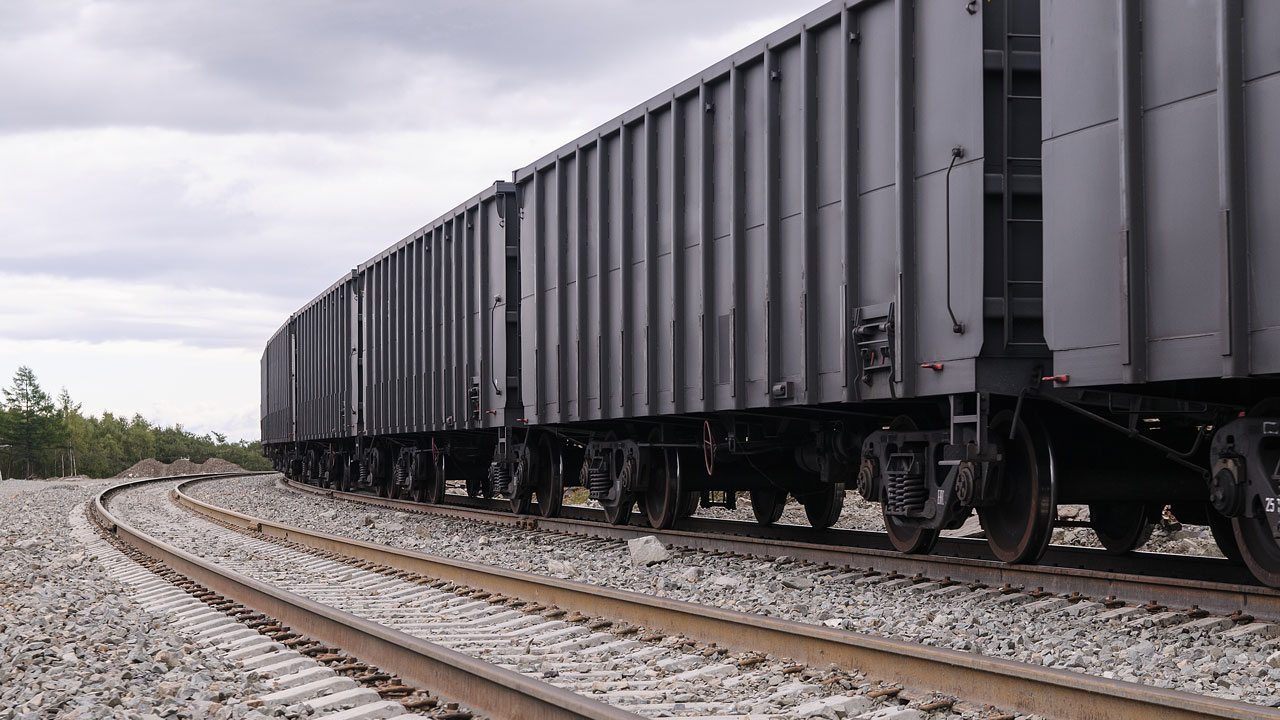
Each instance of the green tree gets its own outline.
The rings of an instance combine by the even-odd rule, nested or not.
[[[77,450],[82,450],[85,436],[87,431],[85,420],[81,414],[81,404],[74,402],[65,386],[61,390],[57,402],[57,415],[61,428],[63,461],[60,470],[63,475],[77,475],[76,462]]]
[[[20,366],[15,374],[12,386],[2,390],[7,411],[2,418],[3,424],[0,428],[0,436],[6,444],[14,446],[25,465],[26,476],[32,476],[34,468],[39,470],[39,459],[51,450],[56,449],[61,433],[55,406],[51,398],[40,386],[33,371],[28,366]]]
[[[224,433],[212,431],[204,435],[196,435],[179,424],[168,427],[156,426],[137,413],[131,417],[105,412],[100,416],[86,416],[65,387],[54,402],[41,390],[31,369],[23,366],[15,377],[13,387],[5,390],[0,408],[0,459],[7,465],[5,475],[10,475],[16,465],[20,473],[25,465],[27,475],[82,474],[102,478],[114,476],[140,460],[151,457],[166,463],[185,457],[199,464],[214,456],[251,470],[270,470],[259,441],[230,442]]]

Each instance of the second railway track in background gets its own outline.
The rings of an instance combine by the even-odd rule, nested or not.
[[[274,537],[310,552],[336,553],[392,574],[426,576],[477,600],[499,595],[509,604],[554,606],[589,617],[641,626],[651,633],[681,636],[736,652],[772,653],[820,670],[834,664],[847,672],[862,671],[895,687],[907,686],[919,693],[937,693],[964,701],[1053,717],[1280,717],[1273,709],[1005,660],[809,625],[476,564],[451,560],[295,528],[213,507],[178,492],[175,499],[195,511],[267,538]],[[467,698],[449,696],[468,704]]]
[[[1243,568],[1223,559],[1136,553],[1118,557],[1093,548],[1052,546],[1041,565],[1011,565],[983,558],[985,543],[963,538],[944,538],[933,555],[904,555],[884,548],[883,533],[849,530],[816,530],[797,526],[762,527],[741,521],[689,518],[678,529],[662,530],[639,526],[615,526],[603,521],[602,514],[587,508],[564,508],[565,517],[518,516],[504,511],[450,504],[429,504],[319,488],[285,478],[282,482],[294,490],[404,511],[432,513],[496,525],[625,540],[650,534],[671,545],[683,548],[769,557],[783,555],[810,562],[864,569],[914,579],[920,582],[936,581],[986,585],[1100,601],[1129,603],[1178,611],[1203,612],[1246,619],[1280,620],[1280,590],[1258,585]]]

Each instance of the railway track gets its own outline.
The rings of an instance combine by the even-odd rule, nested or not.
[[[581,622],[587,618],[542,606],[518,607],[522,603],[500,603],[487,592],[460,592],[460,588],[431,586],[420,577],[373,573],[363,566],[340,562],[216,528],[168,506],[164,486],[131,497],[140,506],[150,504],[147,526],[164,528],[163,534],[182,545],[200,547],[202,556],[213,557],[217,564],[403,632],[529,675],[536,674],[580,694],[602,694],[614,706],[648,715],[718,716],[764,700],[783,706],[770,716],[812,716],[816,711],[833,710],[848,715],[874,705],[872,698],[852,697],[838,691],[852,686],[853,678],[837,670],[820,674],[785,660],[760,656],[725,658],[727,650],[693,647],[683,638],[640,634],[639,628],[608,629],[610,621]],[[692,685],[710,680],[732,690],[730,700],[698,701]],[[763,681],[780,674],[802,678],[778,687]],[[931,706],[946,714],[951,699],[934,699]],[[636,715],[601,710],[592,717],[632,717]],[[901,693],[898,687],[880,691],[886,699]],[[136,517],[141,511],[130,507],[123,515]],[[484,704],[483,697],[467,704]]]
[[[1177,556],[1154,553],[1132,553],[1118,557],[1093,548],[1051,546],[1040,565],[1011,565],[988,559],[984,541],[964,538],[942,538],[932,555],[904,555],[890,550],[883,533],[851,530],[823,530],[794,526],[763,526],[739,521],[689,518],[676,530],[660,530],[635,525],[615,526],[605,521],[602,512],[586,508],[563,508],[562,517],[519,516],[470,498],[449,498],[466,504],[429,504],[319,488],[286,478],[281,481],[294,490],[387,508],[460,518],[497,525],[514,526],[557,533],[623,540],[650,535],[676,547],[765,557],[788,556],[801,560],[901,576],[920,582],[954,582],[1024,590],[1076,598],[1085,597],[1110,604],[1125,603],[1246,619],[1280,620],[1280,590],[1259,585],[1243,567],[1219,558]]]
[[[332,606],[358,602],[346,594],[350,578],[324,585],[320,596],[287,603],[268,597],[263,581],[227,581],[228,569],[218,567],[209,581],[252,588],[246,606],[266,605],[280,612],[302,612],[303,619],[289,622],[309,634],[334,636],[341,627],[327,627],[314,616],[329,615],[356,627],[368,622],[381,627],[384,643],[400,637],[384,623],[409,619],[422,626],[420,608],[406,612],[384,602],[392,591],[430,602],[447,594],[470,596],[469,606],[481,616],[513,612],[511,605],[564,608],[582,620],[597,623],[538,644],[544,651],[554,644],[590,639],[593,647],[634,640],[603,638],[607,628],[644,627],[647,634],[718,645],[707,650],[746,653],[791,657],[812,677],[833,664],[846,671],[871,669],[883,692],[913,693],[918,698],[942,698],[929,707],[947,707],[955,699],[1050,717],[1178,718],[1183,717],[1280,717],[1280,713],[1272,709],[954,651],[879,638],[457,561],[326,535],[231,512],[197,501],[178,488],[173,497],[183,506],[251,534],[253,542],[307,553],[305,562],[294,556],[288,566],[316,568],[316,552],[361,563],[390,577],[386,583],[405,582],[404,578],[431,578],[436,587],[401,588],[381,593],[380,617],[371,620]],[[571,666],[581,670],[588,663],[579,660],[541,670],[562,684],[573,681]],[[736,663],[718,663],[699,654],[685,670],[676,654],[671,669],[681,672]],[[123,529],[118,520],[109,520],[117,532],[155,550],[158,540],[142,540],[136,530]],[[181,564],[214,564],[175,550],[164,550]],[[595,678],[591,684],[593,695],[608,695],[614,681]],[[470,705],[462,687],[436,690]],[[450,635],[457,627],[436,638],[465,644],[475,639]],[[812,702],[846,702],[835,694],[808,699]],[[722,707],[698,706],[693,713],[726,710]],[[566,632],[566,626],[544,626],[547,633]],[[590,709],[619,711],[596,702]],[[531,682],[528,673],[513,672],[524,682]],[[391,656],[399,652],[387,647],[377,652]],[[351,653],[359,657],[373,653],[376,648]],[[290,596],[289,591],[274,589],[271,594]],[[379,660],[362,657],[367,662],[385,667]],[[558,688],[583,702],[583,696]],[[477,617],[444,622],[472,622]],[[637,710],[645,703],[625,703]]]

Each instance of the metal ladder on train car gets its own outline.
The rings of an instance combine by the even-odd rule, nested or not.
[[[990,75],[998,74],[1001,91],[998,98],[993,95],[990,78],[987,85],[987,110],[998,100],[1001,125],[1001,146],[997,164],[992,164],[993,155],[988,149],[984,183],[986,195],[1000,195],[1002,209],[999,236],[1003,275],[998,298],[988,297],[987,304],[1000,306],[987,308],[987,318],[999,317],[1002,327],[1000,355],[1039,355],[1048,352],[1043,333],[1043,271],[1040,246],[1043,240],[1041,206],[1041,157],[1039,148],[1040,106],[1040,37],[1038,33],[1038,15],[1031,16],[1028,4],[1007,0],[988,5],[983,13],[995,14],[986,22],[998,22],[1001,46],[984,50],[984,72]],[[1033,154],[1025,142],[1018,143],[1017,134],[1031,124],[1036,139]],[[1034,318],[1038,321],[1029,327],[1017,323],[1018,318]],[[1015,258],[1030,256],[1037,262],[1019,264]],[[1037,32],[1026,32],[1033,24]]]

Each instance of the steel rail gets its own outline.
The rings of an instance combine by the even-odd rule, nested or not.
[[[121,490],[141,484],[174,478],[143,479],[116,485],[100,492],[91,504],[94,520],[121,540],[199,584],[238,603],[276,619],[295,630],[327,644],[337,646],[360,661],[400,676],[404,680],[493,717],[509,718],[526,717],[572,719],[636,720],[639,716],[564,689],[545,683],[280,589],[202,559],[155,538],[118,520],[106,507],[108,498]],[[202,476],[187,480],[208,479]]]
[[[298,528],[228,510],[188,496],[185,482],[173,494],[179,504],[226,523],[307,546],[536,603],[558,606],[688,637],[738,651],[773,653],[812,665],[859,669],[871,677],[912,688],[955,696],[967,701],[1054,718],[1183,720],[1193,718],[1280,718],[1280,710],[1166,689],[812,625],[456,560]]]
[[[862,544],[873,542],[888,545],[881,532],[841,530],[816,531],[811,528],[789,527],[758,528],[745,522],[706,519],[685,525],[695,529],[660,530],[636,526],[616,526],[589,518],[589,510],[576,517],[546,518],[451,504],[427,504],[324,489],[285,479],[287,486],[305,492],[377,506],[527,528],[623,540],[652,534],[667,544],[687,548],[755,555],[786,555],[811,562],[868,567],[884,572],[997,587],[1006,585],[1064,595],[1075,593],[1098,599],[1110,598],[1136,604],[1150,603],[1176,609],[1195,608],[1224,616],[1239,612],[1267,620],[1280,620],[1280,590],[1255,584],[1208,579],[1224,574],[1246,575],[1248,571],[1223,559],[1140,553],[1119,557],[1098,549],[1052,546],[1041,565],[1011,565],[973,555],[986,551],[985,541],[946,537],[938,543],[951,554],[909,555]],[[736,534],[747,531],[773,533],[776,537]],[[1184,576],[1159,573],[1176,567]],[[801,535],[813,536],[816,541],[794,539]]]

